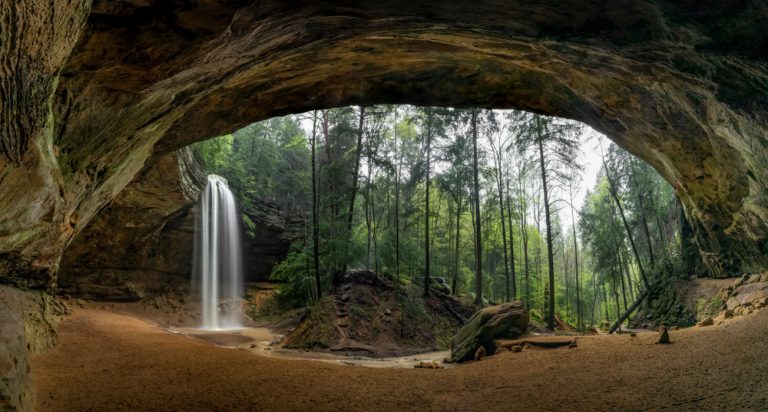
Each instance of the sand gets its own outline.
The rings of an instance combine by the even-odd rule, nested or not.
[[[280,411],[284,410],[341,411],[350,410],[373,411],[430,410],[439,411],[514,410],[768,410],[768,310],[730,321],[724,325],[671,331],[672,345],[655,345],[655,334],[578,337],[578,348],[508,352],[475,363],[438,370],[373,368],[261,356],[249,350],[220,347],[208,341],[168,331],[135,317],[98,309],[77,309],[63,322],[57,346],[32,360],[33,381],[37,391],[37,411],[115,411],[119,410],[192,411]]]

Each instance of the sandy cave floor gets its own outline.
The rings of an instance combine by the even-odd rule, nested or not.
[[[205,340],[171,332],[133,316],[96,309],[77,309],[63,321],[57,347],[34,357],[31,364],[39,411],[196,410],[224,411],[339,410],[437,410],[441,411],[508,410],[768,410],[768,311],[730,320],[723,325],[671,331],[672,345],[654,345],[655,334],[580,337],[575,349],[527,350],[520,353],[505,352],[478,362],[447,369],[409,369],[373,368],[263,356],[253,350],[221,347]]]

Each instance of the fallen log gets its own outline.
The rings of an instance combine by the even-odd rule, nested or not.
[[[659,283],[656,283],[649,288],[642,292],[640,296],[636,300],[617,320],[617,321],[613,323],[608,332],[610,334],[614,333],[619,327],[622,322],[627,319],[649,294],[649,290],[654,289],[659,286]]]

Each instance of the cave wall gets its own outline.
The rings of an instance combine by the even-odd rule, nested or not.
[[[764,181],[768,181],[768,76],[766,68],[768,10],[761,0],[719,2],[616,0],[556,1],[346,2],[218,1],[60,0],[19,2],[0,8],[1,20],[21,22],[0,29],[0,90],[2,95],[0,133],[0,282],[55,290],[62,252],[103,208],[152,163],[192,142],[231,132],[251,122],[287,113],[352,104],[398,103],[515,108],[582,120],[656,168],[675,188],[693,228],[702,257],[713,275],[722,276],[768,268],[768,203]]]
[[[76,296],[102,299],[137,300],[149,294],[188,285],[191,270],[195,228],[194,207],[205,181],[205,174],[190,148],[184,148],[159,158],[143,171],[77,235],[64,253],[59,274],[59,292]]]

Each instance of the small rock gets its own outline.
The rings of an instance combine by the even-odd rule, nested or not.
[[[384,314],[388,316],[392,314],[391,313],[390,309],[386,309],[384,312]]]
[[[714,324],[714,319],[713,321],[712,317],[708,317],[699,322],[697,326],[702,327],[710,326]]]
[[[523,346],[521,345],[515,345],[517,346],[513,346],[510,348],[511,352],[516,353],[522,352],[523,348]]]
[[[270,344],[271,345],[276,345],[280,343],[284,338],[284,335],[278,335],[274,336]]]
[[[418,364],[414,365],[414,368],[433,369],[444,369],[444,367],[435,362],[427,361],[420,361]]]
[[[474,360],[477,361],[479,361],[484,358],[486,354],[486,350],[484,346],[480,346],[476,351],[474,356]]]
[[[82,299],[78,298],[76,299],[76,303],[79,307],[83,308],[87,307],[85,305],[85,303]]]
[[[665,326],[661,326],[659,330],[659,338],[657,343],[660,344],[669,344],[671,343],[667,327]]]
[[[577,348],[577,344],[575,339],[574,341],[569,344],[568,347],[569,349],[573,348]]]
[[[258,345],[254,343],[253,342],[250,346],[251,349],[256,348]]]
[[[630,337],[634,338],[635,337],[638,335],[634,332],[631,332],[630,335]]]

